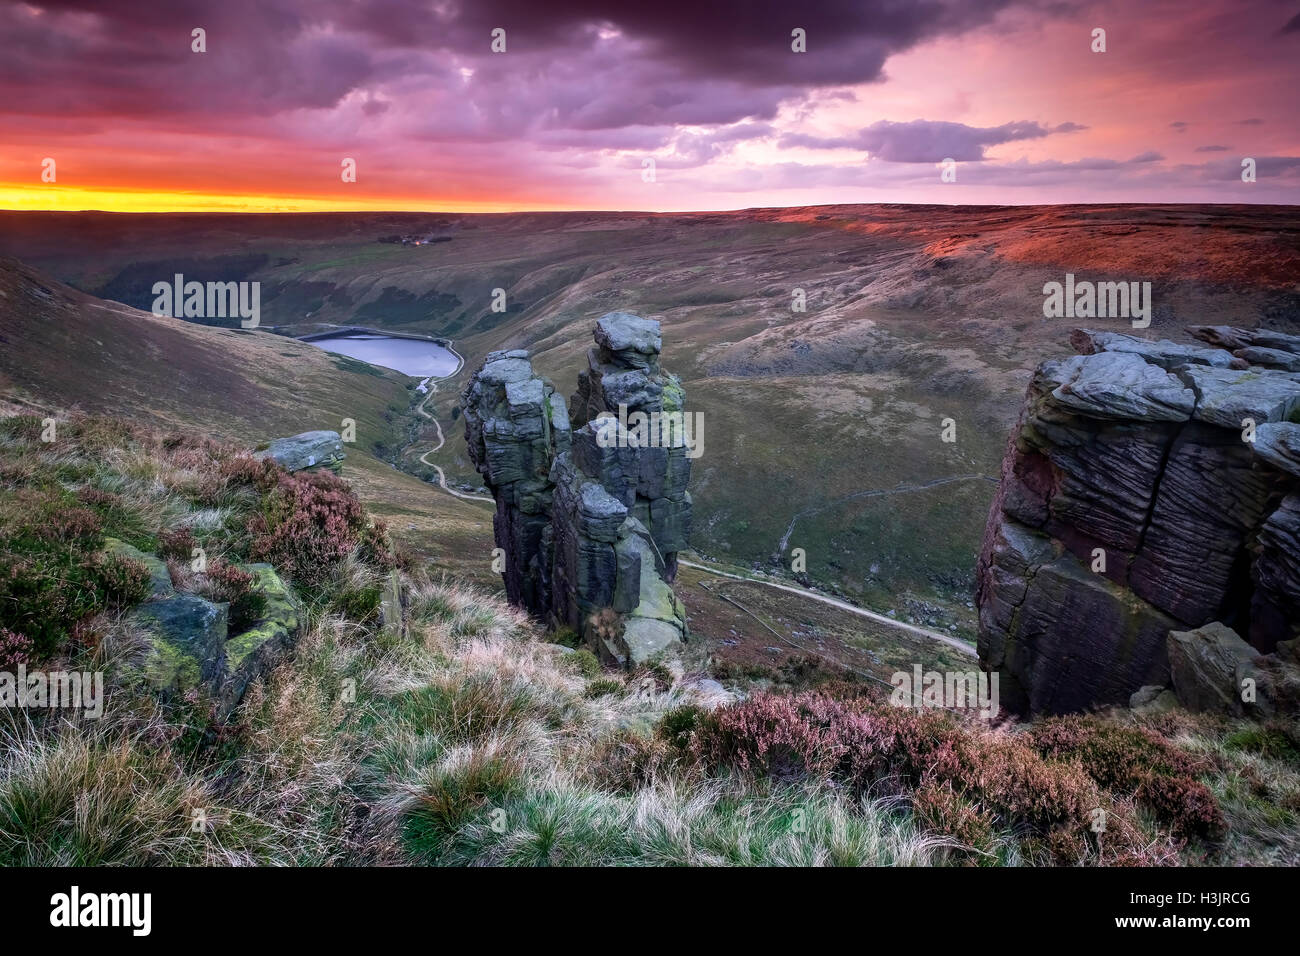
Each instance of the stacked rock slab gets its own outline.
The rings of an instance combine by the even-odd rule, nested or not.
[[[630,666],[673,651],[687,635],[684,609],[671,590],[679,551],[686,547],[691,517],[688,450],[680,428],[660,429],[652,441],[647,429],[636,430],[636,414],[681,413],[683,392],[678,380],[660,369],[660,324],[626,313],[609,313],[596,322],[595,341],[569,410],[554,388],[534,373],[526,351],[490,352],[462,395],[468,452],[497,502],[493,537],[505,556],[504,577],[508,598],[549,622],[573,628],[607,660]]]
[[[1300,634],[1300,423],[1300,376],[1271,359],[1267,368],[1250,363],[1255,333],[1237,329],[1190,330],[1219,349],[1144,339],[1117,333],[1076,331],[1072,340],[1080,355],[1038,367],[1007,451],[978,563],[979,654],[986,669],[999,671],[1001,700],[1012,710],[1034,713],[1071,712],[1098,705],[1124,704],[1139,687],[1169,684],[1168,635],[1218,622],[1235,629],[1261,654]],[[1300,350],[1300,340],[1272,333],[1261,347]]]

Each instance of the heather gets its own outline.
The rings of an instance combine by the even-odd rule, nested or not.
[[[338,599],[352,609],[376,603],[377,591],[368,580],[358,587],[354,557],[372,577],[392,568],[395,559],[382,522],[368,520],[359,501],[342,480],[327,472],[290,475],[271,462],[254,459],[237,445],[202,436],[165,432],[99,416],[73,415],[57,420],[54,442],[42,441],[43,423],[36,416],[14,416],[0,421],[0,626],[28,643],[24,656],[38,661],[98,640],[91,624],[103,613],[127,610],[148,596],[148,573],[140,563],[105,550],[110,537],[167,560],[174,585],[228,604],[234,631],[257,620],[262,605],[241,562],[265,561],[327,602]]]
[[[761,692],[746,675],[663,661],[630,673],[608,668],[564,631],[547,632],[496,595],[438,575],[417,560],[398,561],[383,526],[369,515],[346,480],[325,472],[291,475],[224,442],[127,426],[111,420],[70,417],[51,448],[31,421],[0,419],[0,496],[5,560],[68,561],[98,582],[95,601],[45,615],[58,626],[44,633],[30,616],[0,620],[0,665],[69,663],[108,673],[105,718],[0,711],[0,864],[633,865],[1084,865],[1210,863],[1300,863],[1300,768],[1293,726],[1174,714],[1144,717],[1123,712],[992,726],[943,711],[891,708],[874,686],[819,665],[792,666],[788,692]],[[119,679],[141,639],[127,608],[138,598],[144,569],[93,562],[110,536],[165,559],[174,586],[229,603],[232,621],[259,614],[244,564],[268,560],[285,578],[306,611],[291,654],[249,686],[238,709],[222,720],[201,692],[166,699]],[[385,627],[377,609],[393,568],[409,595],[409,628]],[[27,573],[23,587],[46,586]]]
[[[763,694],[705,717],[689,736],[689,753],[709,766],[732,768],[740,773],[791,780],[819,776],[835,780],[856,796],[885,792],[910,799],[919,816],[932,827],[956,837],[974,859],[997,859],[1001,843],[1014,832],[1026,850],[1054,863],[1153,863],[1172,853],[1171,847],[1144,834],[1128,805],[1090,779],[1076,763],[1044,760],[1022,735],[967,727],[949,713],[898,708],[864,698],[845,701],[810,692],[794,695]],[[1093,829],[1098,818],[1106,821],[1102,840]]]

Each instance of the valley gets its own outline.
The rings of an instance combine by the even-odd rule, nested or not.
[[[1067,349],[1073,321],[1044,319],[1042,286],[1063,276],[1153,283],[1151,336],[1184,340],[1183,324],[1224,322],[1296,331],[1300,226],[1291,207],[1205,206],[950,207],[828,206],[715,213],[148,215],[0,213],[0,249],[88,293],[148,309],[151,281],[180,271],[193,280],[261,281],[263,324],[296,336],[350,326],[453,340],[466,365],[421,406],[436,419],[400,456],[405,468],[469,496],[480,486],[459,439],[459,388],[489,350],[526,347],[541,373],[558,383],[572,381],[583,360],[592,320],[618,308],[658,318],[665,329],[665,365],[681,376],[691,407],[707,423],[707,453],[695,464],[693,548],[722,564],[794,578],[791,549],[806,553],[806,580],[861,605],[973,640],[973,566],[1007,435],[1034,365]],[[482,528],[481,504],[465,501],[467,523]],[[1126,319],[1097,319],[1099,329],[1133,330]],[[395,234],[428,237],[423,245],[380,241]],[[956,442],[942,441],[944,419],[955,423]]]

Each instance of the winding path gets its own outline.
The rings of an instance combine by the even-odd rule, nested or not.
[[[432,422],[437,432],[437,444],[419,457],[419,462],[435,470],[438,477],[438,485],[449,494],[463,500],[494,502],[495,498],[458,492],[448,487],[443,469],[438,465],[428,460],[428,456],[440,450],[445,443],[443,432],[437,418],[426,411],[425,406],[437,391],[437,382],[448,380],[459,374],[464,364],[464,359],[451,345],[449,340],[444,347],[457,358],[457,366],[452,372],[435,380],[432,376],[427,379],[427,394],[415,410],[418,415]]]
[[[705,571],[712,575],[766,586],[814,600],[880,623],[943,643],[971,657],[976,656],[976,650],[968,644],[948,634],[901,622],[888,616],[864,609],[853,604],[799,587],[727,572],[711,566],[690,561],[679,557],[678,564]]]

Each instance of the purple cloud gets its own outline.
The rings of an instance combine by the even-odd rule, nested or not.
[[[866,150],[874,159],[904,163],[935,163],[949,158],[959,161],[984,161],[987,147],[1017,141],[1041,138],[1057,132],[1071,132],[1086,128],[1079,124],[1067,123],[1051,128],[1027,121],[1011,122],[995,127],[975,127],[955,122],[919,120],[908,122],[880,121],[852,136],[827,138],[800,134],[787,134],[779,140],[779,146],[821,149],[848,148]]]

